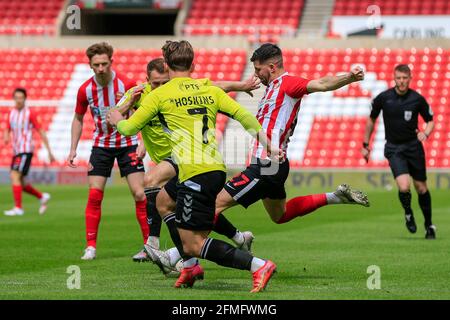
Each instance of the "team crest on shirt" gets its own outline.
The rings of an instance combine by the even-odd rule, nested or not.
[[[404,118],[406,121],[410,121],[412,117],[412,111],[405,111],[404,114]]]

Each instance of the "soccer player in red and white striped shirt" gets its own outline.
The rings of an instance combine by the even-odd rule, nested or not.
[[[81,259],[86,260],[95,259],[98,228],[101,216],[101,206],[106,182],[111,173],[115,160],[117,160],[122,178],[125,177],[135,200],[136,215],[145,243],[149,234],[149,229],[146,216],[146,198],[144,192],[144,166],[141,158],[145,155],[145,147],[138,146],[138,136],[124,137],[106,123],[106,116],[110,108],[114,107],[128,89],[132,87],[132,83],[112,70],[113,56],[113,49],[108,43],[98,43],[92,45],[86,50],[86,54],[89,59],[90,65],[95,75],[82,84],[78,92],[74,118],[72,123],[71,148],[68,158],[69,166],[76,167],[74,162],[77,146],[81,136],[84,116],[89,106],[95,125],[95,129],[93,137],[93,145],[88,168],[89,193],[86,211],[86,231],[87,247]]]
[[[358,204],[369,207],[367,196],[360,191],[351,189],[347,184],[340,185],[335,192],[295,197],[286,202],[286,193],[284,185],[289,173],[289,162],[286,156],[288,142],[296,126],[298,113],[302,97],[310,93],[322,91],[332,91],[354,82],[362,80],[364,76],[363,69],[356,67],[346,74],[338,76],[328,76],[314,80],[310,80],[288,74],[284,69],[282,51],[278,46],[268,43],[263,45],[255,51],[251,59],[254,65],[255,74],[267,88],[259,106],[256,116],[274,147],[284,151],[284,159],[279,163],[274,163],[270,161],[262,145],[257,142],[253,148],[251,164],[242,172],[226,183],[224,187],[217,197],[216,206],[217,212],[222,212],[228,208],[240,204],[246,208],[261,199],[268,213],[273,221],[278,224],[285,223],[297,217],[303,216],[323,206],[331,204]]]
[[[34,150],[33,130],[37,130],[40,135],[42,141],[48,151],[50,162],[55,161],[51,151],[45,131],[42,128],[35,111],[31,108],[26,107],[25,103],[27,95],[25,89],[21,88],[16,88],[13,93],[13,98],[15,102],[15,107],[10,112],[7,130],[4,135],[5,145],[12,138],[13,155],[10,174],[15,205],[13,209],[5,211],[4,214],[8,216],[23,215],[24,211],[22,207],[22,191],[34,196],[40,200],[41,204],[39,211],[40,215],[45,212],[50,196],[48,193],[42,193],[24,180],[29,171]]]

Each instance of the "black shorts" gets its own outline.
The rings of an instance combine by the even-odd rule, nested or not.
[[[215,204],[218,193],[222,190],[226,177],[225,171],[213,171],[207,173],[201,174],[193,177],[177,185],[176,217],[177,227],[183,229],[189,230],[206,231],[212,230],[214,222],[215,212]]]
[[[176,175],[172,178],[164,185],[164,189],[165,189],[167,193],[173,201],[176,201],[177,195],[177,190],[178,176],[179,172],[178,165],[174,162],[172,158],[171,159],[170,157],[163,160],[171,164],[173,167],[176,173]]]
[[[239,204],[246,208],[261,199],[269,198],[270,199],[286,199],[286,193],[284,185],[289,173],[289,161],[287,160],[279,164],[277,170],[272,173],[271,171],[276,168],[276,164],[274,163],[274,168],[270,168],[270,162],[263,162],[260,160],[253,159],[251,164],[243,171],[234,177],[225,184],[224,188],[233,198]]]
[[[179,170],[178,166],[171,157],[169,157],[162,160],[163,161],[170,163],[173,167],[175,171],[177,176],[178,176],[179,172]]]
[[[110,177],[112,169],[114,165],[114,160],[117,159],[118,164],[120,171],[121,177],[123,177],[136,172],[144,172],[144,166],[142,160],[137,159],[137,152],[136,154],[137,145],[119,148],[113,148],[93,147],[92,150],[89,162],[88,172],[88,176],[97,176]]]
[[[178,179],[178,175],[177,175],[172,178],[164,185],[164,189],[173,201],[176,201],[177,199],[177,189]]]
[[[394,144],[387,142],[385,146],[384,155],[388,159],[391,170],[395,178],[402,174],[410,174],[414,180],[421,181],[427,181],[426,170],[425,154],[422,143],[418,140],[413,140],[413,141],[401,144]]]
[[[14,156],[13,156],[11,164],[11,170],[17,171],[21,173],[23,175],[21,176],[26,176],[28,173],[30,168],[33,155],[33,153],[21,153]]]

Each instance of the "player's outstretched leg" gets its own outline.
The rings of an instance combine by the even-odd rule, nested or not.
[[[329,193],[301,196],[293,198],[286,202],[285,208],[280,209],[284,211],[280,218],[277,218],[277,208],[279,208],[282,203],[281,201],[273,200],[263,200],[266,208],[274,221],[279,224],[285,223],[297,217],[300,217],[308,214],[323,206],[334,204],[354,204],[361,205],[366,207],[370,206],[367,195],[361,191],[353,189],[348,184],[342,184],[337,187],[336,191]]]

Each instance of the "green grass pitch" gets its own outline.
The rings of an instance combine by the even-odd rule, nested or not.
[[[329,206],[284,225],[277,225],[271,222],[260,203],[254,205],[247,210],[237,207],[227,212],[227,216],[241,230],[252,230],[256,237],[253,250],[257,256],[271,259],[278,264],[278,272],[269,284],[267,290],[260,294],[250,294],[251,276],[249,272],[227,269],[206,261],[202,262],[205,269],[205,280],[197,282],[193,289],[176,290],[172,287],[176,279],[165,279],[154,264],[148,263],[133,263],[130,257],[141,248],[141,237],[134,211],[134,204],[126,186],[107,186],[103,207],[96,260],[87,262],[80,260],[84,244],[84,210],[88,187],[72,186],[40,186],[53,195],[47,213],[40,217],[37,212],[39,202],[27,195],[23,195],[26,214],[21,217],[0,216],[0,299],[450,299],[449,275],[450,265],[449,253],[450,243],[450,204],[447,191],[432,190],[434,221],[438,228],[437,240],[424,240],[423,218],[417,204],[417,195],[412,196],[419,233],[412,235],[406,231],[396,191],[369,190],[370,208],[355,206]],[[66,269],[72,265],[80,266],[81,273],[81,289],[68,290]],[[367,289],[367,268],[374,264],[380,267],[381,290]],[[0,210],[9,209],[12,205],[10,186],[1,186],[0,191]],[[322,191],[317,189],[302,189],[290,187],[288,192],[290,196]],[[163,225],[161,243],[163,247],[171,246],[167,230]]]

